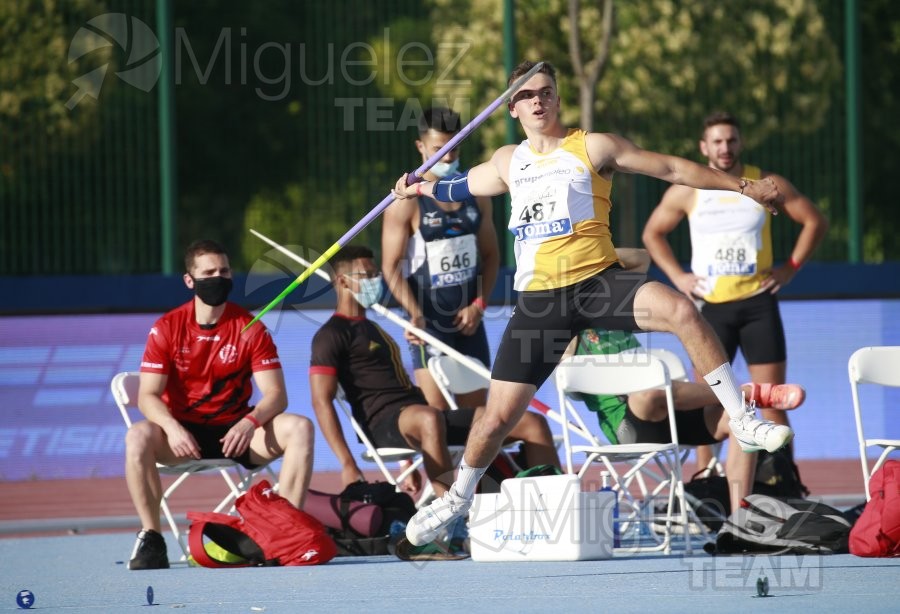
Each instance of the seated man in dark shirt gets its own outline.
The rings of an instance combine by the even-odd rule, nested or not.
[[[322,433],[342,465],[342,480],[344,487],[364,478],[348,446],[333,404],[338,386],[342,388],[355,418],[377,447],[409,447],[423,452],[425,472],[437,496],[442,496],[454,479],[452,462],[448,445],[464,445],[471,423],[477,419],[483,408],[444,411],[428,405],[422,393],[411,381],[402,363],[400,350],[390,335],[366,318],[366,309],[380,300],[383,289],[382,279],[369,248],[360,246],[347,246],[332,258],[334,285],[338,300],[336,312],[317,332],[313,340],[309,375],[313,406]],[[510,440],[521,440],[529,465],[549,464],[560,466],[551,432],[544,416],[527,411],[510,433]]]

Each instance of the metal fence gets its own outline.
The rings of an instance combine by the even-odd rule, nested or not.
[[[2,117],[0,140],[0,212],[0,274],[19,275],[152,272],[159,270],[160,254],[157,237],[159,222],[157,131],[156,98],[129,86],[112,75],[123,67],[115,58],[105,70],[102,63],[93,67],[102,71],[101,105],[86,96],[69,109],[64,104],[78,101],[79,86],[68,81],[79,78],[83,63],[69,60],[95,34],[86,23],[91,16],[105,13],[102,6],[83,8],[84,2],[49,10],[28,2],[18,4],[27,14],[18,16],[47,31],[23,29],[22,38],[4,47],[4,57],[10,88],[2,87],[11,97],[22,95],[20,106]],[[40,53],[47,59],[41,77],[49,90],[55,80],[66,79],[65,86],[53,100],[42,100],[38,94],[27,96],[29,60]],[[153,2],[135,0],[117,3],[117,10],[153,24]],[[124,46],[129,31],[107,33],[108,46]]]
[[[130,19],[124,35],[108,25],[113,22],[88,23],[96,14],[126,14],[155,30],[157,3],[152,0],[130,0],[105,4],[86,0],[63,9],[29,8],[56,25],[44,44],[52,71],[64,82],[54,114],[37,113],[27,100],[12,119],[7,115],[0,129],[0,275],[133,274],[162,272],[164,234],[175,229],[175,249],[200,236],[213,236],[231,247],[235,268],[248,270],[266,249],[245,231],[251,226],[282,242],[323,250],[382,199],[400,171],[417,167],[409,100],[385,97],[383,84],[364,82],[372,67],[347,61],[360,46],[402,42],[405,31],[423,27],[422,3],[413,0],[315,3],[273,2],[249,17],[215,3],[173,3],[177,68],[175,90],[178,197],[174,225],[167,229],[160,204],[159,105],[157,91],[137,88],[127,74],[155,56],[153,48],[139,48],[139,24]],[[816,259],[846,260],[845,109],[843,83],[837,83],[830,95],[827,120],[816,132],[803,135],[777,134],[746,154],[745,160],[785,175],[826,212],[833,228]],[[645,178],[619,178],[615,194],[614,235],[619,245],[640,245],[641,226],[666,186]],[[85,95],[73,109],[58,109],[82,91],[78,80],[101,65],[94,55],[70,59],[85,28],[105,40],[110,62],[96,101]],[[798,228],[782,220],[773,225],[776,258],[786,258]],[[832,39],[842,47],[841,2],[825,2]],[[672,235],[677,256],[686,261],[690,250],[686,227]],[[379,223],[364,230],[358,241],[379,248]],[[481,154],[473,138],[463,153],[470,163]],[[715,106],[715,91],[697,93]],[[28,53],[7,44],[4,53]],[[288,62],[293,80],[285,79],[284,63]]]

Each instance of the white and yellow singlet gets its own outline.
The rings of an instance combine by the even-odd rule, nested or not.
[[[688,214],[692,249],[691,269],[694,274],[706,280],[697,290],[705,301],[712,303],[730,302],[750,297],[761,292],[761,285],[773,263],[771,232],[771,215],[765,208],[750,198],[733,191],[719,190],[696,190],[696,199]],[[759,167],[745,165],[743,178],[755,180],[762,176]]]
[[[603,178],[594,170],[587,154],[585,144],[586,131],[572,128],[558,148],[545,154],[537,153],[525,139],[513,152],[509,170],[509,184],[511,199],[511,214],[508,228],[515,238],[516,272],[513,286],[519,291],[534,291],[565,287],[593,276],[617,262],[609,225],[611,181]]]

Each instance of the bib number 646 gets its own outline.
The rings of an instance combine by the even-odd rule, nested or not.
[[[440,260],[440,266],[442,271],[445,272],[471,267],[470,255],[467,252],[462,254],[458,254],[451,256],[443,256]]]

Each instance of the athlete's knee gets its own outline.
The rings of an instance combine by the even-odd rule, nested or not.
[[[312,421],[307,417],[294,414],[283,414],[275,419],[278,420],[283,417],[288,419],[284,429],[288,445],[295,445],[303,447],[312,447],[315,434],[315,429]]]
[[[417,406],[414,408],[409,408],[405,411],[413,411],[412,422],[416,437],[422,441],[444,441],[446,434],[446,426],[444,414],[441,410],[430,406]]]
[[[126,453],[130,455],[140,455],[154,447],[155,434],[156,425],[146,420],[134,423],[128,430],[125,436]]]
[[[654,390],[642,391],[630,394],[628,398],[628,405],[634,415],[641,420],[657,422],[663,420],[667,415],[667,407],[665,395],[662,391]]]
[[[536,439],[546,432],[549,432],[549,428],[542,416],[532,412],[526,411],[514,427],[511,433],[514,436],[519,435],[521,438]]]
[[[697,308],[691,300],[682,294],[676,294],[672,299],[668,308],[669,318],[675,327],[688,326],[696,325],[703,321],[702,316]]]

